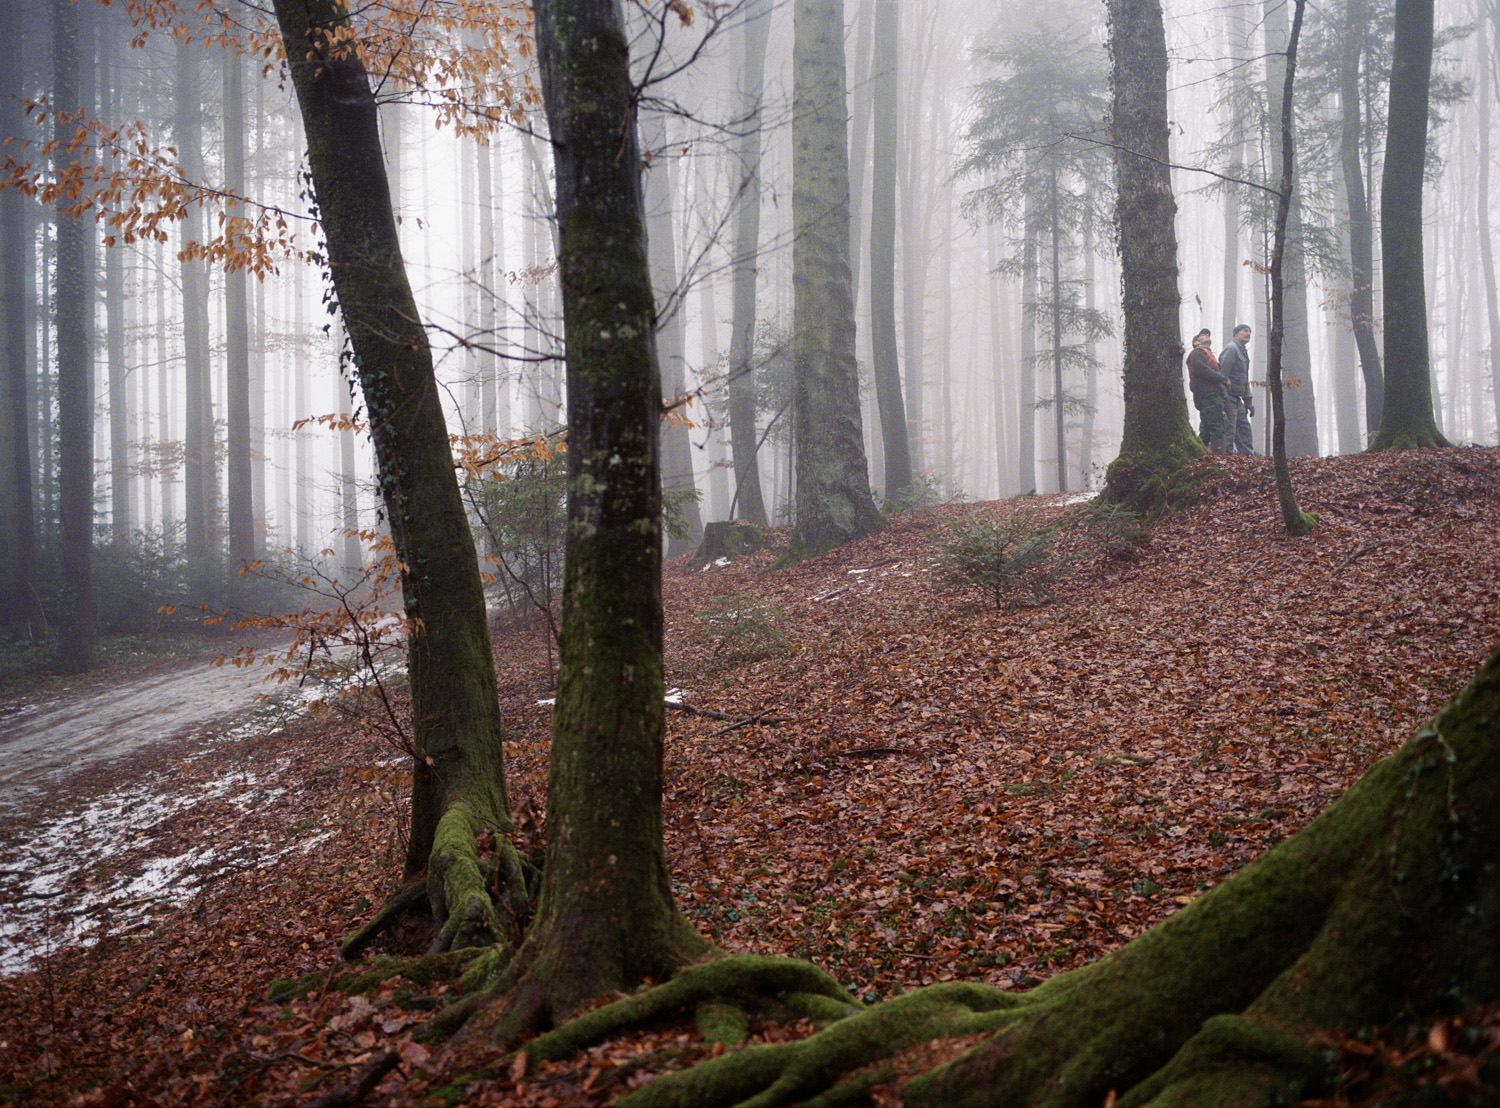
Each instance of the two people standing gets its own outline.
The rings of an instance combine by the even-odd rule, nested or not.
[[[1249,384],[1249,360],[1246,347],[1252,331],[1248,325],[1240,324],[1234,329],[1232,341],[1216,359],[1211,349],[1211,333],[1206,327],[1194,337],[1188,358],[1189,384],[1195,407],[1200,413],[1200,437],[1214,453],[1254,454],[1249,417],[1255,414]]]

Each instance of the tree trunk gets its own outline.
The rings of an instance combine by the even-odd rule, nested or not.
[[[1283,432],[1287,451],[1292,456],[1317,456],[1319,452],[1316,403],[1313,382],[1307,300],[1307,271],[1301,213],[1301,186],[1295,176],[1289,178],[1293,191],[1290,198],[1282,266],[1284,293],[1282,352],[1283,370],[1291,369],[1290,380],[1284,372],[1284,382],[1290,388],[1284,399],[1285,425]],[[1265,0],[1265,25],[1267,57],[1267,101],[1273,126],[1284,116],[1282,100],[1287,86],[1287,55],[1283,43],[1290,42],[1288,7],[1284,0]],[[1270,140],[1272,155],[1272,180],[1282,179],[1282,142],[1278,131]]]
[[[870,284],[873,367],[882,434],[886,500],[897,502],[910,495],[913,476],[895,330],[895,202],[899,82],[898,77],[898,41],[899,7],[895,0],[874,0],[875,22],[875,55],[873,79],[874,129],[870,231]]]
[[[110,484],[110,534],[112,543],[123,547],[129,543],[134,524],[133,514],[129,423],[131,419],[131,406],[126,377],[126,345],[124,248],[119,244],[106,246],[104,292],[106,327],[106,358]],[[101,114],[108,119],[120,119],[120,73],[112,29],[101,17],[97,22]]]
[[[1340,134],[1340,161],[1348,216],[1347,229],[1351,267],[1350,316],[1365,387],[1365,431],[1367,438],[1374,435],[1379,426],[1384,400],[1384,374],[1375,327],[1373,300],[1374,272],[1373,249],[1373,222],[1364,185],[1364,165],[1361,148],[1364,137],[1360,83],[1360,70],[1368,38],[1369,17],[1366,0],[1347,0],[1343,52],[1340,71],[1340,98],[1343,116]]]
[[[654,158],[644,171],[649,254],[655,302],[662,316],[656,322],[664,400],[670,403],[686,391],[686,333],[682,302],[678,293],[674,200],[676,196],[677,158],[664,151],[667,141],[664,116],[655,110],[646,115],[651,136],[645,141]],[[696,548],[702,532],[688,425],[679,419],[669,419],[661,432],[663,492],[692,494],[682,507],[688,533],[681,539],[667,538],[667,557],[673,557]]]
[[[431,354],[406,275],[382,159],[374,97],[359,56],[337,35],[348,30],[348,13],[341,0],[276,0],[276,12],[305,126],[313,185],[320,210],[335,294],[350,339],[375,446],[379,480],[398,559],[407,624],[414,774],[410,835],[405,867],[408,879],[425,870],[428,893],[441,928],[438,945],[483,941],[516,928],[501,920],[487,888],[497,874],[479,859],[475,840],[483,830],[509,830],[496,682],[477,557],[457,485]],[[503,905],[515,918],[523,914],[518,858],[501,835],[496,864]]]
[[[797,0],[794,8],[793,139],[794,432],[797,452],[795,544],[805,553],[816,553],[876,531],[883,523],[870,492],[862,435],[848,256],[848,180],[842,0]]]
[[[730,433],[735,479],[733,502],[738,505],[738,517],[763,527],[768,521],[762,494],[757,455],[759,440],[756,425],[756,392],[752,359],[756,311],[756,284],[760,213],[761,107],[770,16],[770,0],[749,0],[745,12],[741,104],[738,126],[742,129],[737,143],[742,179],[737,183],[734,256],[732,262],[732,314],[728,388]]]
[[[0,190],[0,311],[4,329],[0,339],[0,544],[6,551],[4,619],[11,626],[28,637],[40,635],[42,616],[36,584],[36,525],[34,504],[32,443],[28,382],[31,376],[32,325],[35,299],[28,277],[28,260],[34,245],[27,228],[26,201],[17,189]],[[21,62],[24,44],[35,44],[35,33],[16,26],[0,37],[0,135],[19,135],[24,122],[22,103],[26,91]]]
[[[1124,429],[1119,455],[1110,468],[1106,485],[1111,500],[1144,505],[1157,502],[1162,494],[1161,477],[1203,451],[1190,426],[1181,379],[1183,349],[1178,324],[1180,300],[1174,219],[1177,207],[1171,190],[1166,92],[1167,56],[1160,0],[1109,0],[1113,82],[1112,128],[1118,184],[1116,220],[1120,249],[1124,311]]]
[[[1308,534],[1315,525],[1314,517],[1300,510],[1292,487],[1288,463],[1287,428],[1283,383],[1283,363],[1287,326],[1285,267],[1290,213],[1294,200],[1295,180],[1295,152],[1292,99],[1295,77],[1297,52],[1304,10],[1304,0],[1295,0],[1282,71],[1282,90],[1276,102],[1280,105],[1277,162],[1280,169],[1270,269],[1271,291],[1271,323],[1268,344],[1268,378],[1272,415],[1272,449],[1276,489],[1285,527],[1291,535]],[[1301,300],[1305,320],[1305,290],[1293,285]]]
[[[1404,449],[1450,445],[1437,428],[1433,410],[1423,249],[1423,182],[1425,173],[1433,40],[1433,0],[1396,0],[1387,138],[1381,199],[1386,394],[1381,422],[1370,449]]]
[[[1491,197],[1490,188],[1492,68],[1489,59],[1500,44],[1500,9],[1492,8],[1487,37],[1481,33],[1481,40],[1488,39],[1488,52],[1479,67],[1480,72],[1476,99],[1479,111],[1479,162],[1476,204],[1478,219],[1480,258],[1484,285],[1485,305],[1488,333],[1488,356],[1491,398],[1494,405],[1498,434],[1500,434],[1500,298],[1497,294],[1497,282],[1490,215]]]
[[[57,660],[64,673],[81,673],[93,664],[94,600],[91,573],[93,514],[93,435],[94,250],[92,223],[60,207],[57,228],[56,296],[57,417],[60,488],[59,565],[62,591]],[[84,152],[71,149],[79,113],[93,112],[92,59],[92,7],[54,0],[53,47],[54,78],[55,170],[59,175]]]
[[[254,459],[251,449],[250,369],[247,278],[244,269],[231,266],[225,274],[226,411],[227,419],[227,495],[230,568],[237,569],[254,561],[257,555],[254,508]],[[224,116],[223,132],[225,189],[233,198],[243,195],[245,188],[245,119],[243,61],[236,51],[226,50],[222,59]],[[239,215],[239,207],[231,199],[226,212],[232,217]]]
[[[200,561],[209,558],[215,547],[215,510],[217,486],[208,321],[209,284],[206,260],[183,256],[179,264],[183,307],[185,387],[184,442],[185,541],[188,558]],[[198,47],[188,43],[177,44],[174,134],[183,171],[189,180],[204,180],[201,134],[201,103],[198,90]],[[181,230],[184,248],[189,242],[201,243],[204,237],[203,213],[199,205],[189,205]]]
[[[541,82],[555,160],[568,398],[568,532],[558,684],[550,760],[546,865],[536,918],[501,987],[509,999],[495,1019],[477,1025],[506,1039],[523,1029],[560,1021],[612,990],[629,990],[649,976],[660,980],[708,949],[674,905],[662,838],[663,707],[659,437],[661,395],[628,52],[614,0],[536,0],[534,9]]]

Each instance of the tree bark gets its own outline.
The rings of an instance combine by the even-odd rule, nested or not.
[[[1271,291],[1271,323],[1268,344],[1268,379],[1272,412],[1272,451],[1276,489],[1284,525],[1291,535],[1308,534],[1315,526],[1314,518],[1300,509],[1292,486],[1288,462],[1287,427],[1283,382],[1283,366],[1287,327],[1287,305],[1285,272],[1289,221],[1293,205],[1296,176],[1295,145],[1292,105],[1298,46],[1304,11],[1304,0],[1295,0],[1282,70],[1283,84],[1277,102],[1280,107],[1277,162],[1280,170],[1273,237],[1273,250],[1270,267]],[[1298,289],[1305,319],[1305,290]]]
[[[1116,220],[1120,248],[1124,312],[1124,429],[1119,455],[1108,471],[1107,490],[1112,501],[1144,505],[1157,503],[1163,494],[1160,478],[1203,451],[1189,423],[1181,376],[1183,348],[1178,325],[1180,299],[1174,218],[1177,211],[1170,180],[1166,85],[1167,59],[1161,0],[1109,0],[1113,84],[1112,130],[1118,185]]]
[[[26,201],[17,189],[0,190],[0,311],[4,329],[0,342],[0,543],[7,552],[4,618],[9,625],[28,637],[41,635],[42,616],[36,584],[36,528],[33,481],[33,463],[28,382],[31,375],[32,326],[35,298],[29,281],[27,260],[34,246],[27,230]],[[25,88],[21,61],[24,45],[35,41],[35,31],[16,26],[0,37],[0,135],[20,135],[24,120],[22,106]]]
[[[276,12],[305,127],[309,159],[337,302],[350,339],[375,447],[380,485],[399,561],[407,627],[414,775],[406,877],[423,873],[440,931],[438,946],[487,940],[516,930],[524,910],[518,859],[500,832],[510,829],[495,675],[476,551],[461,501],[426,334],[407,279],[382,158],[375,101],[358,54],[334,37],[350,25],[343,0],[276,0]],[[479,859],[475,839],[487,828],[498,833],[497,874]],[[486,886],[498,880],[501,905],[514,918],[502,921]]]
[[[898,47],[899,7],[895,0],[874,0],[875,28],[875,58],[873,72],[874,129],[870,231],[870,292],[873,364],[884,452],[885,498],[898,502],[911,493],[913,475],[895,329],[895,279],[896,173],[899,82],[898,77],[899,52]]]
[[[227,511],[230,566],[233,571],[254,561],[258,557],[254,510],[254,468],[257,463],[251,452],[251,405],[247,275],[243,268],[230,267],[225,274],[225,340],[227,443]],[[224,147],[224,188],[233,198],[244,194],[245,186],[245,120],[243,60],[234,50],[226,50],[223,57]],[[232,217],[240,212],[232,200],[227,210]]]
[[[1485,308],[1488,331],[1488,364],[1492,399],[1498,432],[1500,432],[1500,297],[1497,293],[1497,280],[1492,238],[1490,177],[1491,139],[1490,131],[1493,72],[1489,59],[1500,44],[1500,9],[1491,8],[1487,37],[1481,33],[1481,40],[1488,38],[1486,57],[1479,66],[1480,73],[1476,98],[1479,111],[1479,164],[1476,200],[1479,234],[1480,257],[1484,287]]]
[[[59,565],[62,591],[57,660],[64,673],[82,673],[94,663],[94,598],[91,574],[93,515],[93,442],[94,432],[93,373],[95,253],[91,223],[84,221],[82,212],[58,209],[55,311],[56,315],[57,412],[60,494]],[[81,113],[92,113],[92,49],[92,7],[76,5],[69,0],[54,0],[53,46],[55,143],[54,164],[59,175],[84,154],[71,148]]]
[[[606,992],[631,989],[647,977],[663,978],[709,949],[674,905],[662,836],[663,708],[659,430],[661,394],[628,50],[614,0],[536,0],[534,10],[541,81],[556,169],[568,402],[568,525],[559,671],[548,784],[548,844],[537,916],[500,989],[508,995],[496,1022],[477,1025],[504,1038],[569,1017]]]
[[[1384,374],[1375,327],[1373,299],[1374,275],[1373,246],[1373,220],[1365,190],[1362,145],[1365,140],[1359,72],[1368,40],[1369,17],[1366,0],[1346,0],[1344,43],[1340,72],[1340,98],[1343,116],[1340,134],[1340,160],[1348,217],[1347,229],[1351,267],[1350,314],[1365,390],[1365,435],[1372,438],[1379,426],[1384,402]]]
[[[844,76],[843,0],[797,0],[794,8],[793,135],[794,432],[797,452],[795,544],[805,553],[817,553],[876,531],[883,523],[870,492],[862,435],[849,264],[847,101]]]
[[[1386,394],[1381,423],[1370,448],[1376,450],[1450,446],[1437,427],[1431,396],[1431,375],[1423,247],[1423,200],[1433,42],[1433,0],[1396,0],[1387,137],[1381,196],[1381,221]]]
[[[756,286],[760,213],[761,107],[770,16],[769,0],[748,0],[745,13],[741,101],[736,159],[743,175],[737,185],[734,254],[732,264],[732,313],[728,388],[730,432],[735,484],[732,504],[738,504],[738,517],[763,527],[767,522],[757,456],[759,440],[756,425],[756,393],[752,358],[756,312]]]

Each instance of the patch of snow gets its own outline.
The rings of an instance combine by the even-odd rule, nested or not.
[[[153,840],[174,833],[170,822],[208,800],[222,800],[242,814],[279,800],[287,790],[266,784],[283,773],[289,761],[281,758],[257,772],[233,770],[191,787],[162,794],[160,781],[125,785],[28,830],[0,854],[0,901],[8,906],[0,923],[0,974],[22,973],[34,959],[63,946],[92,944],[104,928],[116,934],[148,926],[157,910],[187,901],[216,878],[247,866],[261,867],[291,852],[307,850],[334,834],[330,831],[283,841],[247,833],[236,818],[220,829],[216,840],[199,842],[181,851],[152,852]],[[119,864],[118,872],[95,876],[103,863],[125,858],[134,851],[143,855],[138,862]]]
[[[1088,490],[1074,494],[1068,497],[1061,502],[1064,507],[1087,502],[1097,497],[1099,493],[1098,489]]]

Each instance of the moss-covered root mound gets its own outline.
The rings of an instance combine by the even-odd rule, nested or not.
[[[1206,453],[1206,449],[1190,430],[1169,446],[1153,451],[1138,451],[1127,455],[1123,453],[1109,466],[1106,477],[1106,497],[1110,502],[1124,506],[1142,516],[1153,517],[1167,509],[1184,506],[1196,499],[1197,493],[1194,480],[1186,470],[1192,462]]]
[[[341,957],[353,961],[377,938],[400,920],[425,906],[431,911],[433,927],[432,953],[453,949],[499,945],[510,954],[524,931],[531,909],[531,892],[537,883],[537,872],[520,854],[503,833],[461,800],[451,803],[438,823],[425,873],[390,897],[378,912],[340,944]]]
[[[1319,1043],[1324,1032],[1407,1019],[1421,1023],[1446,1010],[1494,1000],[1500,992],[1496,937],[1500,903],[1500,655],[1497,651],[1463,693],[1394,755],[1378,764],[1325,814],[1250,867],[1107,959],[1045,982],[999,1032],[948,1065],[911,1082],[904,1091],[909,1104],[938,1106],[1095,1105],[1115,1090],[1122,1106],[1254,1105],[1314,1088],[1326,1080]]]
[[[952,983],[933,986],[864,1010],[845,1009],[849,1014],[807,1039],[788,1043],[756,1046],[723,1055],[682,1072],[668,1075],[618,1101],[617,1108],[715,1108],[732,1105],[755,1108],[792,1104],[833,1104],[855,1100],[872,1085],[895,1078],[894,1057],[907,1048],[928,1041],[989,1031],[1024,1006],[1022,998],[982,984]]]
[[[666,1017],[692,1012],[707,1038],[733,1045],[745,1038],[749,1015],[771,1008],[796,1016],[835,1020],[861,1009],[861,1004],[825,972],[812,965],[793,959],[748,955],[722,957],[685,967],[670,980],[586,1013],[527,1043],[522,1051],[535,1062],[556,1060],[626,1029]]]

